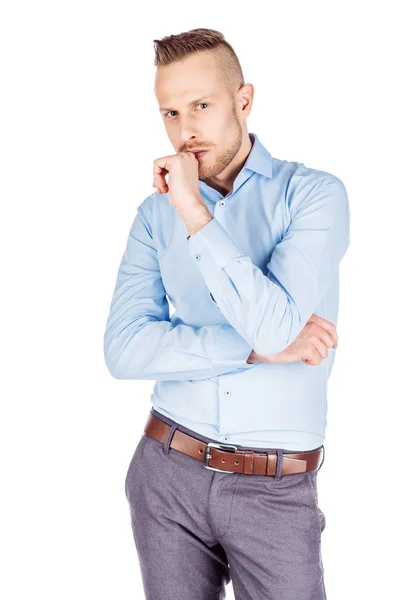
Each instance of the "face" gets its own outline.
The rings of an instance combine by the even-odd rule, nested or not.
[[[208,150],[203,154],[197,156],[200,180],[210,179],[224,172],[241,150],[244,140],[248,141],[246,119],[251,110],[252,84],[247,84],[232,94],[227,89],[222,80],[220,68],[211,52],[200,52],[189,56],[182,60],[163,67],[158,67],[155,82],[155,91],[162,119],[168,136],[176,152],[186,151],[199,148]]]

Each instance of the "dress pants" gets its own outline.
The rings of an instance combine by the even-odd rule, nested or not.
[[[321,534],[325,527],[325,515],[318,505],[317,484],[318,470],[282,476],[279,456],[276,476],[250,475],[209,470],[201,462],[170,447],[170,441],[174,430],[178,429],[204,442],[220,440],[207,438],[173,421],[152,407],[150,412],[174,427],[164,444],[144,433],[135,449],[126,474],[125,493],[128,501],[132,531],[139,562],[144,592],[145,600],[222,600],[226,598],[226,587],[231,581],[235,600],[326,600],[324,574],[321,555]],[[235,444],[240,449],[247,449],[263,452],[262,448],[245,447]],[[278,449],[278,454],[291,451]]]

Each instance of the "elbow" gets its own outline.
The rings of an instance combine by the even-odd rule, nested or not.
[[[275,355],[281,352],[287,348],[288,344],[284,344],[281,340],[269,338],[268,340],[258,340],[254,342],[253,347],[254,351],[259,355],[265,357]]]
[[[119,380],[124,378],[115,368],[115,366],[110,364],[111,363],[106,362],[106,364],[108,371],[113,378]]]
[[[117,368],[118,363],[119,362],[115,360],[115,358],[114,354],[113,356],[109,350],[108,352],[104,352],[104,358],[107,369],[111,376],[116,379],[124,379],[123,373],[122,373],[120,369]]]
[[[112,377],[116,379],[145,379],[149,378],[145,374],[143,355],[144,353],[143,345],[136,342],[136,335],[149,320],[146,316],[146,318],[132,322],[111,325],[110,317],[103,338],[103,355],[108,370]]]
[[[125,327],[115,333],[107,329],[104,336],[103,343],[103,355],[108,370],[112,377],[119,380],[124,379],[151,379],[151,376],[146,373],[146,369],[143,346],[136,344],[134,338],[138,331],[132,332],[131,328]]]
[[[117,339],[108,345],[104,345],[104,358],[108,371],[113,378],[118,380],[151,379],[143,371],[143,369],[139,359],[133,360],[132,353],[128,353],[122,344],[117,344]]]
[[[260,355],[265,357],[277,354],[281,352],[286,349],[290,342],[288,340],[288,336],[282,335],[282,330],[278,330],[276,331],[263,332],[254,338],[252,346],[255,352]]]
[[[129,367],[129,371],[123,360],[119,360],[114,357],[116,356],[105,356],[105,362],[108,370],[110,374],[113,378],[118,380],[131,379],[140,379],[139,373],[133,369],[131,365]]]
[[[123,355],[122,357],[123,352],[122,348],[116,345],[116,340],[108,341],[105,336],[103,347],[103,354],[105,363],[109,373],[115,379],[128,379],[126,371],[124,367]]]
[[[301,323],[300,316],[294,320],[293,311],[287,310],[279,321],[276,326],[270,322],[267,326],[260,327],[257,335],[253,336],[253,348],[256,353],[262,356],[266,357],[275,355],[285,351],[298,335],[303,327]]]
[[[119,376],[114,369],[115,368],[109,367],[111,366],[107,363],[106,362],[107,369],[111,376],[115,379],[121,379],[123,378]]]

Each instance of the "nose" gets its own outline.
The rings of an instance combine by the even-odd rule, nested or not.
[[[195,143],[198,138],[198,130],[195,123],[195,117],[189,116],[180,118],[180,134],[181,144],[184,149],[186,146],[195,147]]]

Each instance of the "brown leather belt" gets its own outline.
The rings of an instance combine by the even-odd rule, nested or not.
[[[265,453],[248,450],[239,450],[233,445],[211,442],[207,444],[175,428],[170,444],[170,447],[202,462],[208,469],[225,472],[273,476],[276,474],[277,456],[276,450]],[[323,454],[324,448],[322,445],[318,450],[299,453],[282,453],[282,475],[286,475],[304,472],[317,469],[321,466],[320,460]],[[144,428],[145,433],[165,444],[171,426],[150,413]]]

